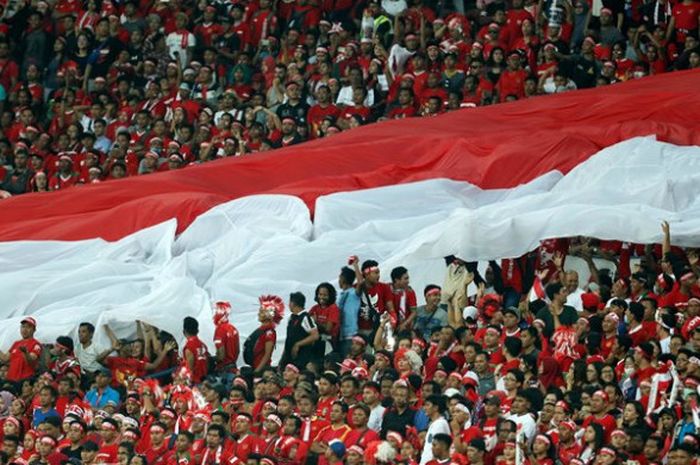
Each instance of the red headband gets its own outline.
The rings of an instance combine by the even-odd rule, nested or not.
[[[427,291],[425,295],[428,296],[436,295],[441,293],[441,289],[439,288],[433,288],[428,291]]]

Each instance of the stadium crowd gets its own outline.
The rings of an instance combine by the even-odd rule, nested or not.
[[[603,85],[679,69],[699,68],[698,27],[700,3],[693,0],[473,0],[285,0],[215,1],[12,0],[1,4],[0,36],[0,198],[35,191],[55,191],[82,184],[182,168],[211,160],[283,147],[345,131],[374,121],[419,116],[429,117],[448,111]]]
[[[340,272],[337,285],[319,283],[310,306],[302,293],[292,293],[287,301],[276,295],[260,296],[258,316],[260,326],[242,342],[234,325],[236,312],[227,301],[213,303],[214,339],[206,344],[199,337],[200,321],[186,316],[182,335],[173,335],[138,321],[132,339],[119,339],[108,325],[98,329],[88,322],[80,323],[76,339],[63,335],[51,343],[34,339],[37,321],[29,315],[21,321],[20,336],[7,353],[0,351],[0,465],[330,465],[334,464],[479,465],[697,465],[700,435],[700,284],[700,251],[672,247],[670,225],[663,223],[663,244],[642,245],[582,238],[550,239],[522,257],[489,262],[482,277],[477,263],[447,256],[443,285],[429,284],[423,291],[425,304],[419,305],[406,267],[391,269],[390,282],[382,282],[377,262],[352,256]],[[566,256],[583,257],[590,269],[590,279],[582,284],[576,272],[566,268]],[[92,341],[96,331],[105,331],[112,345],[102,348]],[[277,327],[288,312],[285,343],[277,344]],[[614,262],[614,269],[598,269],[594,257]]]

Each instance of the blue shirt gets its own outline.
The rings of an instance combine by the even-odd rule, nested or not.
[[[441,328],[448,325],[448,317],[445,305],[439,305],[437,309],[433,312],[427,311],[425,305],[418,307],[414,324],[414,329],[420,334],[421,334],[425,341],[429,341],[432,331],[437,328]]]
[[[85,398],[92,408],[101,409],[106,406],[109,401],[113,401],[115,405],[118,405],[120,398],[118,392],[114,389],[108,386],[104,390],[100,396],[96,388],[91,389],[86,395]]]
[[[45,412],[42,411],[41,408],[36,408],[33,413],[33,419],[32,424],[34,428],[37,428],[39,424],[43,422],[46,419],[50,417],[56,417],[60,419],[60,414],[56,410],[52,408]]]
[[[338,297],[337,304],[340,310],[341,318],[340,339],[347,339],[356,335],[359,332],[358,321],[360,306],[360,298],[354,288],[352,287],[341,291]]]

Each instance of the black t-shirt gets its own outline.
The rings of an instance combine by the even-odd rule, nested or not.
[[[101,42],[97,42],[94,47],[88,58],[88,64],[92,64],[91,78],[100,77],[105,77],[110,67],[122,49],[123,47],[122,43],[113,37],[110,37]]]
[[[306,124],[307,120],[307,116],[310,106],[306,103],[301,100],[298,104],[292,105],[288,102],[280,105],[277,109],[277,114],[281,120],[288,117],[294,118],[297,122],[297,124]]]

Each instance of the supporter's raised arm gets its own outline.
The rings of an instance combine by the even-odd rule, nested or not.
[[[120,349],[121,344],[114,334],[112,330],[108,324],[104,324],[103,327],[106,333],[110,340],[111,346],[107,349],[100,353],[95,359],[101,364],[111,353]]]
[[[684,273],[684,264],[682,260],[672,252],[670,226],[667,221],[663,221],[661,226],[664,236],[662,243],[662,255],[664,260],[670,263],[675,277],[679,283]]]

